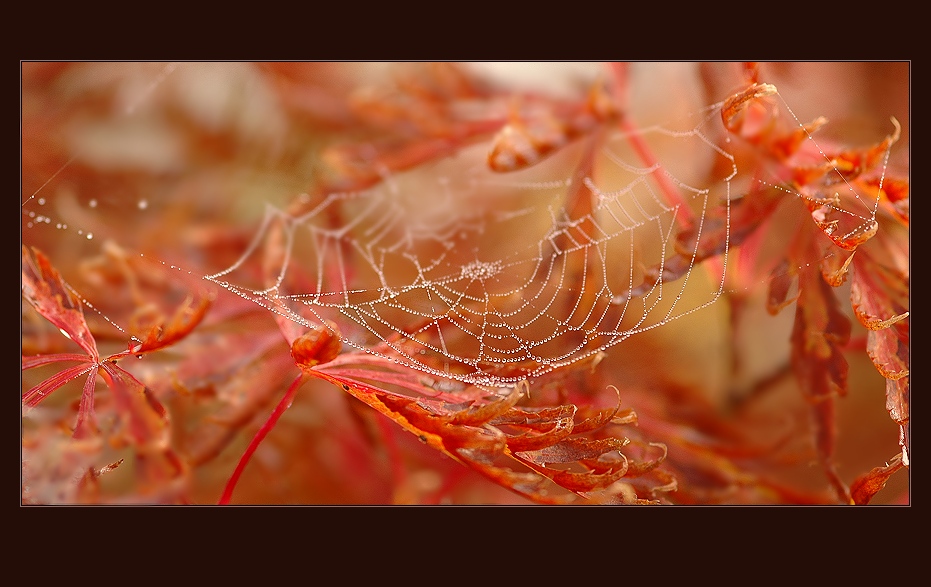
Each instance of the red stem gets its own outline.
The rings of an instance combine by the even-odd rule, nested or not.
[[[253,438],[229,480],[219,500],[217,505],[225,505],[229,504],[232,494],[237,483],[246,466],[258,447],[283,414],[291,405],[298,389],[309,377],[308,373],[302,370],[300,375],[294,380],[270,416]]]

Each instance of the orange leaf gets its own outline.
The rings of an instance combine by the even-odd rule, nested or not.
[[[799,294],[791,298],[787,297],[796,280],[796,272],[790,268],[787,261],[783,260],[780,265],[773,271],[773,275],[769,283],[769,289],[766,307],[768,312],[772,315],[776,315],[783,308],[795,302],[798,298]]]
[[[176,310],[171,318],[152,325],[142,342],[123,354],[132,354],[139,355],[161,349],[177,342],[187,336],[203,319],[211,303],[211,298],[201,293],[198,297],[188,296]]]
[[[909,318],[904,319],[883,330],[869,331],[867,339],[867,352],[879,372],[887,379],[897,380],[909,374]]]
[[[495,419],[491,423],[497,426],[507,424],[523,428],[530,428],[539,432],[530,432],[520,435],[507,437],[507,448],[514,452],[537,450],[557,443],[572,434],[574,425],[573,418],[577,409],[575,405],[565,405],[554,408],[549,408],[536,411],[528,411],[516,408],[511,410],[506,416]]]
[[[609,452],[619,450],[628,444],[627,439],[611,438],[593,440],[582,438],[568,438],[556,444],[534,451],[528,451],[517,453],[520,457],[538,464],[551,463],[568,463],[588,459],[594,459]]]
[[[857,261],[851,285],[851,304],[858,319],[863,325],[872,330],[882,330],[906,318],[908,314],[898,301],[904,297],[907,298],[908,284],[904,277],[899,277],[891,270],[877,264]]]
[[[909,466],[910,433],[909,422],[910,388],[909,377],[906,376],[896,380],[887,379],[886,386],[886,408],[894,421],[898,423],[900,427],[899,444],[902,449],[902,460],[905,465]]]
[[[903,468],[902,455],[895,455],[891,462],[882,467],[878,467],[873,469],[868,473],[857,478],[851,486],[851,494],[853,502],[858,505],[864,505],[869,503],[876,494],[885,487],[886,483],[892,474]]]
[[[838,287],[844,283],[848,276],[848,269],[854,257],[854,251],[848,252],[841,252],[828,255],[821,263],[822,276],[827,283],[833,287]]]

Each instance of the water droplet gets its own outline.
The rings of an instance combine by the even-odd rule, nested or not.
[[[148,201],[145,199],[141,199],[138,203],[138,209],[143,210],[147,209],[148,205]]]
[[[94,208],[98,207],[97,206],[97,200],[95,199],[91,199],[88,203],[89,207]]]
[[[45,198],[41,197],[37,199],[37,201],[39,205],[44,205],[46,202]]]
[[[91,233],[87,233],[86,238],[89,240],[93,239],[93,234]]]

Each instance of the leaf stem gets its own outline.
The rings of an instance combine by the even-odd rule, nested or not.
[[[308,373],[304,369],[292,383],[267,420],[253,438],[240,460],[236,468],[228,481],[217,505],[225,505],[229,504],[234,489],[246,466],[258,447],[283,414],[292,404],[297,391],[305,381],[309,379]]]

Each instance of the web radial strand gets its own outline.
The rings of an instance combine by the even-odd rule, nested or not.
[[[386,174],[383,182],[360,192],[323,194],[298,218],[271,210],[258,236],[237,264],[208,277],[233,291],[304,325],[334,322],[348,346],[439,377],[492,387],[505,386],[593,357],[635,334],[652,329],[713,303],[723,291],[724,274],[698,270],[696,241],[691,259],[676,248],[676,238],[684,226],[701,229],[707,210],[728,201],[731,181],[740,176],[731,154],[712,137],[723,137],[719,116],[698,111],[688,124],[648,129],[641,138],[656,152],[659,162],[645,167],[620,131],[600,145],[589,173],[577,177],[585,141],[532,168],[507,174],[497,174],[485,167],[483,148],[468,149],[438,164],[404,173]],[[265,256],[265,281],[245,277],[249,258]],[[266,252],[276,223],[283,228],[278,240],[287,250],[275,256]],[[685,259],[673,268],[667,263],[676,254]],[[670,184],[678,193],[674,202],[668,193]]]

